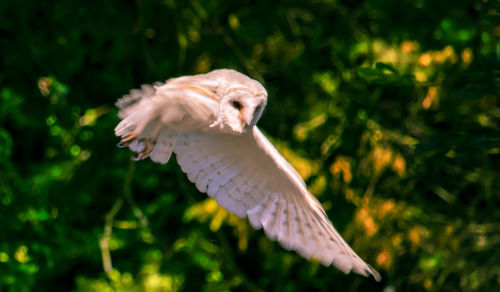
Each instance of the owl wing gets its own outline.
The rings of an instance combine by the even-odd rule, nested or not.
[[[177,132],[181,130],[202,128],[211,121],[214,109],[218,109],[218,103],[213,92],[214,85],[195,82],[199,76],[188,76],[167,80],[166,83],[157,82],[153,85],[143,84],[140,89],[134,89],[117,101],[115,105],[119,108],[118,116],[122,119],[115,129],[115,135],[122,137],[119,147],[128,147],[139,155],[135,159],[140,160],[149,157],[156,162],[165,163],[169,160],[177,138]]]
[[[250,133],[243,135],[208,133],[198,131],[179,133],[174,148],[179,165],[199,190],[216,199],[219,204],[231,212],[242,218],[248,216],[250,223],[257,229],[263,228],[268,237],[279,242],[285,249],[294,250],[306,258],[315,258],[325,265],[333,264],[345,273],[352,271],[365,276],[372,275],[377,281],[381,279],[377,271],[363,261],[347,244],[329,221],[320,203],[309,193],[303,180],[295,170],[279,153],[258,128],[254,127]]]

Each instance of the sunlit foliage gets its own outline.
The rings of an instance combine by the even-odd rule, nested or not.
[[[45,1],[7,0],[1,2],[0,36],[0,156],[0,289],[8,291],[231,291],[308,291],[312,290],[373,291],[495,291],[500,285],[500,127],[500,38],[498,2],[492,1],[391,1],[383,0],[361,1],[320,0],[308,1],[182,1],[166,0],[124,1]],[[176,76],[199,73],[222,67],[237,69],[264,83],[271,99],[259,125],[286,158],[295,166],[341,233],[359,254],[382,273],[382,282],[340,272],[306,260],[268,240],[261,231],[254,231],[247,221],[230,214],[196,190],[173,161],[164,166],[147,161],[132,163],[128,151],[117,149],[113,129],[118,121],[114,101],[133,87]]]

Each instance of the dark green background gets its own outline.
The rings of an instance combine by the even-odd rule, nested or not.
[[[497,1],[429,1],[344,1],[334,0],[300,1],[117,1],[48,1],[2,0],[0,10],[0,291],[302,291],[358,290],[381,291],[492,291],[500,287],[500,188],[499,9]],[[262,231],[253,231],[246,220],[239,220],[219,209],[190,183],[174,161],[162,166],[148,160],[132,164],[129,151],[117,149],[113,129],[118,121],[113,103],[131,88],[181,75],[203,73],[218,68],[234,68],[262,82],[269,91],[269,103],[258,125],[301,173],[313,192],[323,204],[336,227],[357,252],[383,274],[381,283],[356,275],[345,275],[335,269],[308,261],[266,239]],[[103,256],[110,252],[113,270],[103,268]]]

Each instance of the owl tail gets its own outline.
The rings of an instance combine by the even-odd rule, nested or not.
[[[168,162],[170,158],[176,143],[177,139],[177,133],[165,127],[160,131],[160,132],[156,141],[155,146],[153,150],[150,155],[152,161],[164,164]]]

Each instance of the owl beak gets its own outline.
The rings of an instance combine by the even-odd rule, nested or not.
[[[252,126],[252,124],[245,124],[243,128],[245,133],[249,132],[251,130]]]
[[[252,111],[246,110],[246,111],[244,110],[240,115],[243,128],[244,132],[248,132],[252,127],[254,123],[253,122],[254,116]]]

